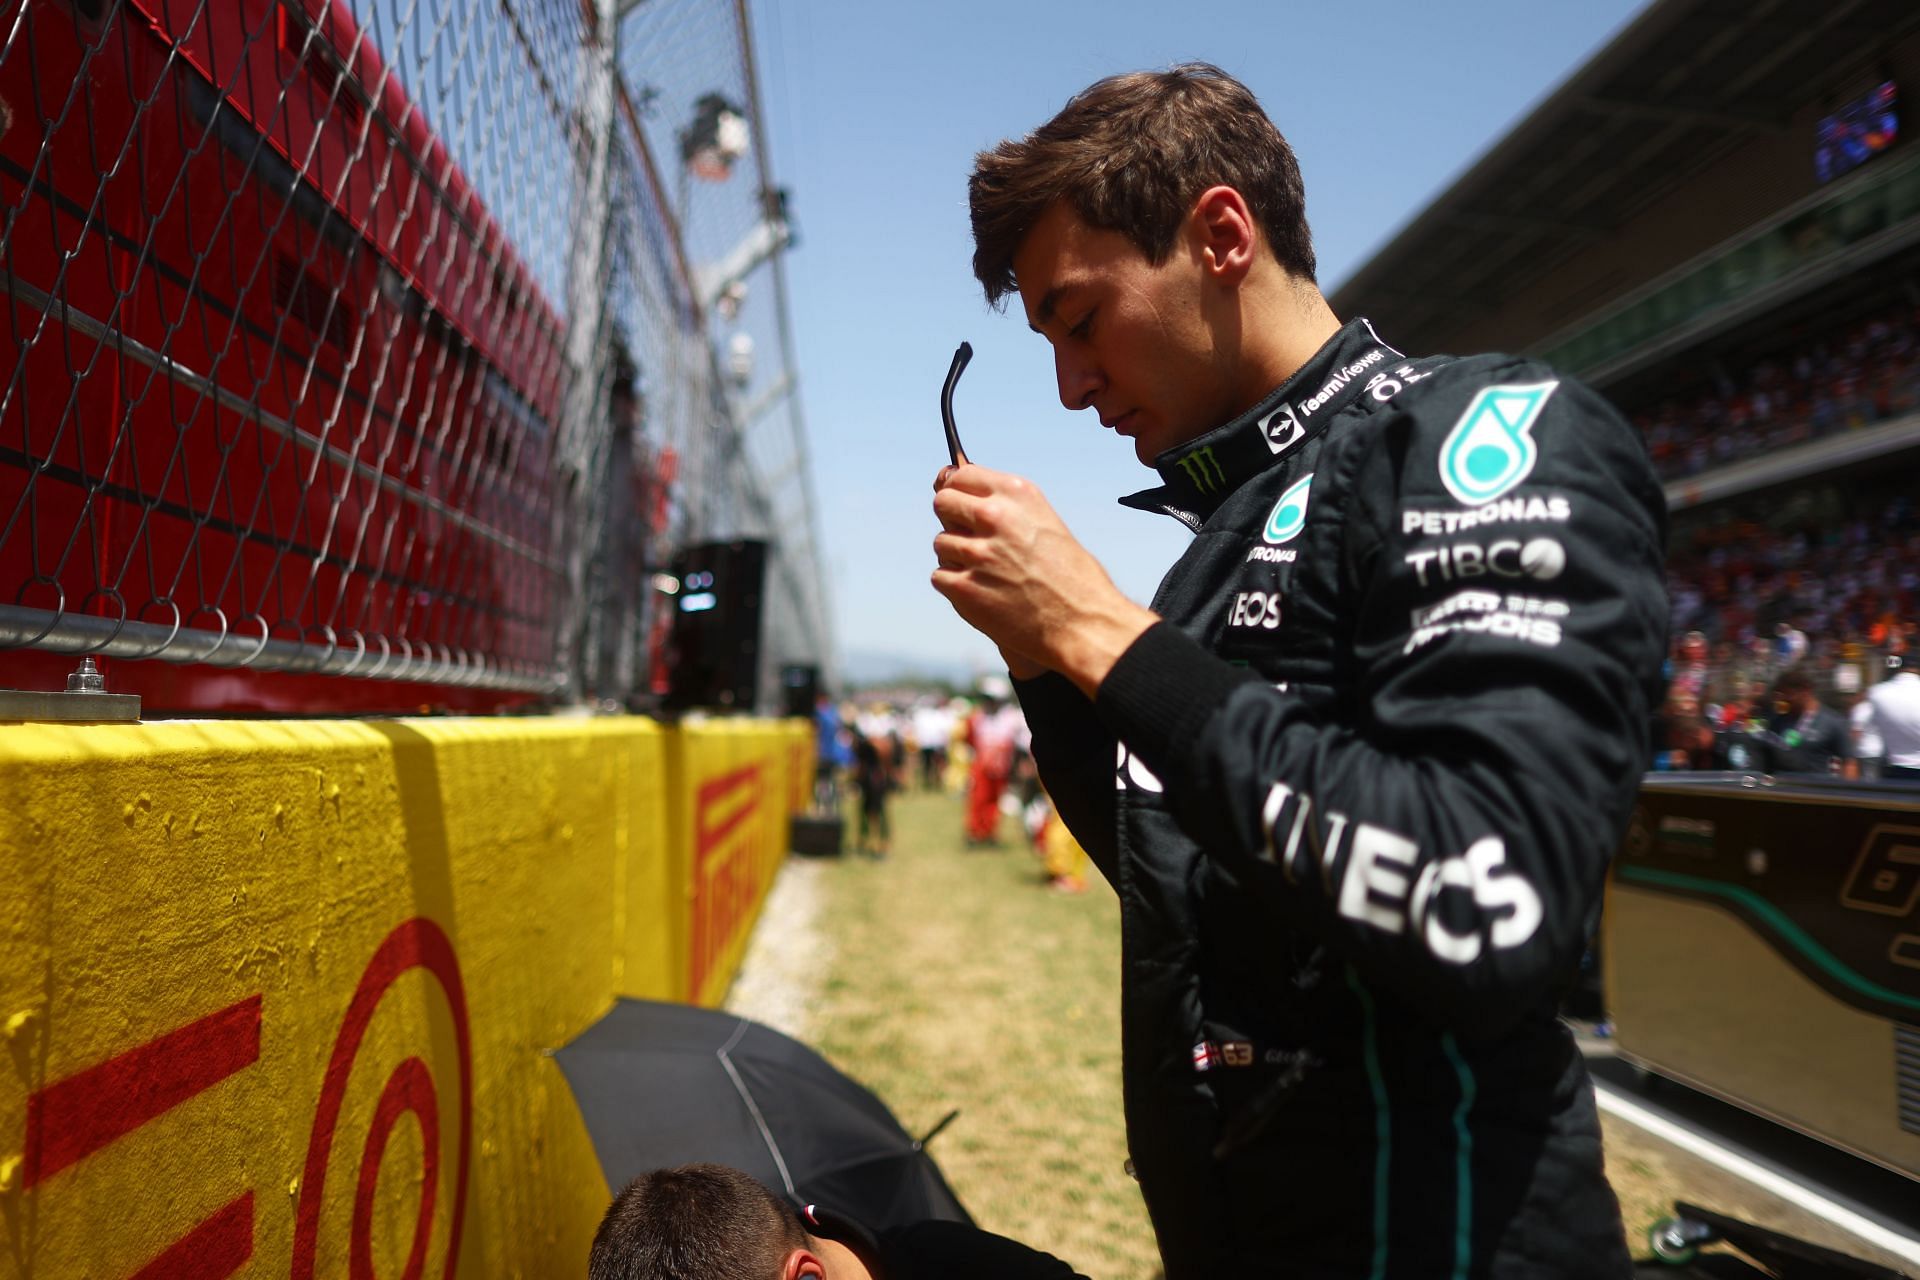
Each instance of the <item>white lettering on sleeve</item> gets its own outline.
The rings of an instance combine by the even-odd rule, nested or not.
[[[1481,940],[1475,933],[1456,934],[1446,927],[1435,907],[1440,891],[1450,887],[1472,892],[1472,870],[1462,859],[1450,858],[1431,863],[1421,872],[1412,896],[1412,919],[1431,953],[1440,960],[1459,965],[1469,964],[1480,955]]]
[[[1478,933],[1457,934],[1445,926],[1438,908],[1439,894],[1449,887],[1469,891],[1476,909],[1486,913],[1503,912],[1486,931],[1495,950],[1506,950],[1522,945],[1532,937],[1545,915],[1538,893],[1525,877],[1505,866],[1504,840],[1492,834],[1475,842],[1463,855],[1428,865],[1419,876],[1412,895],[1412,916],[1430,951],[1441,960],[1464,966],[1482,954],[1482,940]]]
[[[1405,918],[1404,908],[1409,882],[1404,870],[1411,867],[1419,855],[1418,845],[1408,838],[1370,823],[1356,825],[1342,881],[1338,910],[1347,917],[1396,934],[1402,931]]]
[[[1327,818],[1329,829],[1321,860],[1321,876],[1323,887],[1331,894],[1337,874],[1335,867],[1341,855],[1341,846],[1349,821],[1347,814],[1337,811],[1328,811]]]
[[[1484,835],[1461,854],[1421,863],[1421,848],[1412,838],[1369,822],[1353,822],[1344,811],[1326,810],[1323,841],[1303,837],[1313,812],[1313,797],[1278,780],[1270,785],[1262,803],[1263,862],[1277,863],[1292,884],[1300,883],[1299,862],[1317,842],[1321,882],[1340,915],[1390,934],[1411,933],[1436,959],[1459,966],[1473,963],[1489,948],[1508,951],[1529,942],[1545,918],[1541,896],[1527,877],[1507,864],[1503,837]],[[1440,901],[1449,889],[1466,895],[1466,902],[1455,901],[1454,918],[1466,927],[1458,931],[1448,923]],[[1278,833],[1293,809],[1283,848]]]
[[[1124,743],[1119,743],[1117,749],[1116,790],[1125,790],[1129,783],[1146,792],[1157,794],[1164,792],[1163,783],[1134,755],[1127,748]]]
[[[1275,782],[1269,790],[1262,809],[1263,851],[1264,861],[1276,862],[1275,833],[1279,818],[1293,792],[1285,782]]]
[[[1474,873],[1474,898],[1479,907],[1490,912],[1507,907],[1508,913],[1494,923],[1490,933],[1492,945],[1497,949],[1510,949],[1526,942],[1537,929],[1545,914],[1537,892],[1525,878],[1504,866],[1504,842],[1497,836],[1486,836],[1470,847],[1465,856]]]

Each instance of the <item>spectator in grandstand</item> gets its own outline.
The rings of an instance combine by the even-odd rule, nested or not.
[[[1775,656],[1780,666],[1789,668],[1797,665],[1807,657],[1808,641],[1806,635],[1790,622],[1782,622],[1776,627]]]
[[[1699,682],[1676,676],[1658,716],[1654,734],[1655,751],[1651,766],[1655,771],[1681,771],[1715,768],[1715,730],[1703,710],[1699,695],[1693,691]]]
[[[1804,670],[1794,669],[1779,678],[1775,686],[1776,704],[1785,704],[1768,727],[1781,749],[1781,757],[1775,766],[1778,772],[1857,775],[1851,755],[1851,733],[1847,720],[1821,703],[1814,691],[1813,682]]]
[[[1863,690],[1852,695],[1848,713],[1853,755],[1860,778],[1875,779],[1880,778],[1884,764],[1884,744],[1874,720],[1873,708],[1867,692]]]
[[[588,1262],[588,1280],[1000,1280],[1085,1280],[1059,1259],[965,1223],[928,1221],[877,1232],[814,1204],[798,1210],[743,1172],[723,1165],[696,1164],[651,1172],[633,1180],[615,1197],[596,1232]]]
[[[1716,767],[1716,734],[1705,718],[1697,714],[1688,717],[1668,719],[1664,749],[1656,758],[1655,769],[1663,771],[1707,770]]]
[[[1889,780],[1920,782],[1920,672],[1911,667],[1906,656],[1893,655],[1886,660],[1890,673],[1888,678],[1873,687],[1869,694],[1873,725],[1882,740],[1885,754],[1882,776]]]
[[[1669,692],[1690,694],[1696,699],[1703,695],[1708,672],[1708,644],[1704,634],[1696,630],[1687,633],[1680,643]]]
[[[1718,703],[1709,704],[1703,708],[1703,714],[1715,733],[1738,729],[1743,730],[1752,726],[1756,713],[1750,685],[1745,676],[1736,674],[1727,678],[1724,695]]]
[[[1682,747],[1688,724],[1699,721],[1699,697],[1688,681],[1676,676],[1667,688],[1667,699],[1655,721],[1653,732],[1653,769],[1658,770],[1683,770],[1691,767],[1683,762],[1676,763],[1676,756],[1686,756],[1686,748]]]

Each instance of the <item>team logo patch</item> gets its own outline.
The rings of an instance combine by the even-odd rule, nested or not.
[[[1212,493],[1225,485],[1226,477],[1211,446],[1204,446],[1177,459],[1177,463],[1196,489],[1203,494]]]
[[[1262,429],[1271,453],[1278,455],[1292,448],[1305,434],[1305,426],[1298,421],[1291,401],[1283,404],[1264,421]]]
[[[1504,496],[1530,474],[1538,457],[1531,431],[1557,385],[1557,381],[1534,384],[1493,386],[1481,390],[1441,444],[1439,469],[1443,483],[1454,499],[1474,507]]]
[[[1263,530],[1263,538],[1266,543],[1277,545],[1287,542],[1299,534],[1305,523],[1313,473],[1309,473],[1286,490],[1275,505]]]

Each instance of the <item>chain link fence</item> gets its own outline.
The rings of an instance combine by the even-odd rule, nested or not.
[[[0,685],[84,653],[105,658],[116,685],[162,690],[163,707],[326,711],[585,700],[642,703],[655,683],[663,621],[652,584],[679,546],[758,536],[769,540],[764,666],[824,661],[832,650],[780,257],[792,233],[767,164],[745,3],[732,0],[23,0],[0,16],[0,270],[10,330],[0,396]]]

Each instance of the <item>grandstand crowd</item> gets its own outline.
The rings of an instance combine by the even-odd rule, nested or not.
[[[1674,643],[1654,762],[1656,768],[1769,767],[1854,774],[1871,754],[1858,739],[1868,690],[1886,672],[1885,657],[1920,653],[1920,470],[1906,462],[1844,477],[1827,476],[1676,514],[1667,567]],[[1759,361],[1709,394],[1671,399],[1634,416],[1663,480],[1684,477],[1809,440],[1920,412],[1920,308],[1883,309],[1786,354]],[[1786,751],[1783,734],[1796,725],[1805,739],[1813,727],[1816,703],[1847,728],[1843,751],[1834,720],[1820,720],[1833,749]],[[1795,709],[1804,688],[1812,691],[1804,712]]]
[[[1667,569],[1675,636],[1697,631],[1712,648],[1716,664],[1793,665],[1808,659],[1824,667],[1850,649],[1904,650],[1913,640],[1920,601],[1920,517],[1911,493],[1898,493],[1878,502],[1821,502],[1804,495],[1768,523],[1743,510],[1675,532]]]
[[[1881,311],[1807,343],[1798,350],[1758,361],[1739,375],[1720,374],[1717,387],[1704,395],[1672,398],[1633,416],[1647,441],[1655,467],[1663,480],[1684,478],[1764,452],[1907,415],[1920,410],[1920,309],[1906,305]]]

